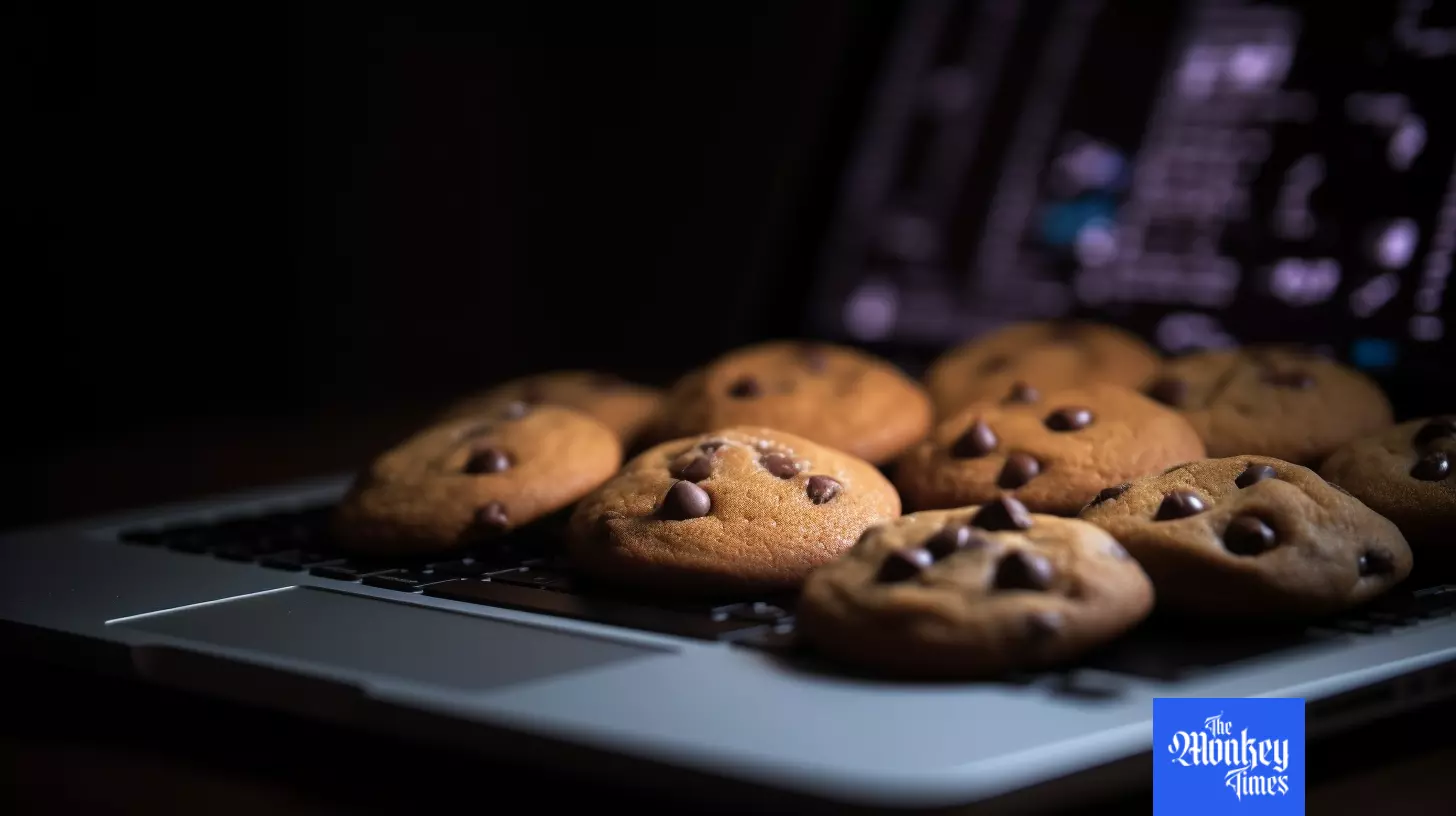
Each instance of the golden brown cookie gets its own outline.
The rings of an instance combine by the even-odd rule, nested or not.
[[[381,456],[356,482],[337,509],[333,530],[344,550],[372,554],[422,555],[454,551],[529,523],[564,508],[604,483],[621,464],[621,445],[613,432],[595,419],[571,409],[553,406],[529,407],[517,402],[493,413],[439,424],[423,431]]]
[[[846,556],[816,571],[805,584],[798,610],[798,629],[805,642],[830,656],[872,669],[908,676],[978,678],[1065,662],[1122,634],[1143,619],[1153,607],[1153,588],[1143,570],[1111,536],[1093,525],[1076,520],[1029,513],[1013,499],[1001,498],[987,506],[915,513],[870,529]]]
[[[1109,325],[1074,322],[1026,322],[1012,324],[981,336],[942,355],[928,370],[924,378],[939,417],[949,417],[973,402],[999,400],[1014,392],[1028,390],[1044,393],[1103,382],[1138,389],[1155,375],[1160,361],[1155,351],[1133,334]]]
[[[441,422],[492,413],[514,402],[523,402],[529,405],[555,405],[577,409],[594,417],[616,432],[625,445],[629,445],[650,421],[662,398],[658,389],[631,383],[611,374],[587,371],[555,371],[512,380],[485,391],[466,397],[448,407],[441,417]]]
[[[683,377],[668,393],[652,436],[656,439],[673,439],[738,425],[771,427],[801,436],[878,464],[888,461],[925,435],[932,421],[929,400],[919,386],[889,363],[851,348],[824,344],[776,341],[736,350]]]
[[[1344,488],[1371,508],[1396,524],[1406,538],[1415,554],[1418,570],[1425,574],[1449,575],[1456,566],[1456,479],[1451,478],[1456,454],[1456,416],[1449,415],[1409,421],[1345,445],[1330,456],[1319,471],[1324,478]]]
[[[1282,347],[1252,347],[1241,350],[1223,350],[1198,353],[1168,362],[1146,393],[1183,413],[1203,439],[1211,458],[1255,453],[1313,467],[1338,446],[1391,425],[1391,406],[1377,385],[1359,372],[1317,355]]]
[[[1396,526],[1307,468],[1269,457],[1242,456],[1191,462],[1162,474],[1105,489],[1080,516],[1111,532],[1144,567],[1157,589],[1160,608],[1221,619],[1309,618],[1332,613],[1369,601],[1403,580],[1411,570],[1413,555]]]
[[[841,555],[868,526],[900,515],[899,498],[887,480],[869,463],[794,435],[765,428],[739,427],[660,444],[628,462],[617,476],[579,504],[571,518],[568,550],[574,566],[585,575],[607,582],[669,593],[723,593],[769,591],[797,588],[810,570]]]
[[[928,439],[914,447],[896,465],[893,477],[907,507],[922,510],[981,504],[1007,491],[1036,512],[1073,516],[1103,487],[1153,473],[1204,455],[1202,442],[1182,416],[1139,394],[1119,386],[1100,384],[1035,397],[1031,402],[1011,401],[977,403],[937,426]]]

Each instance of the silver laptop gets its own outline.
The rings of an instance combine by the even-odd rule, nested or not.
[[[1155,621],[1073,666],[989,683],[900,683],[854,676],[800,651],[795,642],[793,597],[748,597],[699,603],[601,595],[575,585],[549,531],[524,531],[489,548],[434,562],[362,562],[333,553],[323,526],[349,475],[9,534],[0,539],[0,632],[6,652],[491,754],[529,755],[582,775],[652,767],[636,777],[724,801],[902,810],[980,804],[991,810],[1071,803],[1149,781],[1154,697],[1302,696],[1311,738],[1433,702],[1456,689],[1456,585],[1406,586],[1365,609],[1296,629],[1174,631]],[[1405,240],[1438,227],[1443,188],[1393,221],[1319,209],[1319,184],[1386,178],[1436,157],[1449,177],[1452,145],[1414,138],[1414,109],[1353,97],[1340,113],[1389,142],[1389,150],[1345,158],[1302,146],[1300,129],[1321,115],[1307,85],[1306,16],[1280,4],[1159,3],[1169,38],[1158,48],[1133,49],[1148,32],[1130,24],[1125,3],[1049,3],[1034,17],[1019,3],[908,3],[863,116],[864,136],[838,190],[809,320],[813,333],[915,356],[1005,319],[1110,313],[1171,352],[1320,326],[1317,341],[1397,387],[1452,353],[1425,301],[1338,282],[1342,270],[1419,262],[1430,241]],[[1341,228],[1375,228],[1372,258],[1292,253],[1282,260],[1247,238],[1251,223],[1282,248],[1317,237],[1331,219]],[[1413,55],[1422,23],[1393,8],[1386,61]],[[1146,87],[1137,104],[1100,108],[1075,101],[1107,93],[1132,71]],[[1004,103],[1009,81],[1025,101]]]

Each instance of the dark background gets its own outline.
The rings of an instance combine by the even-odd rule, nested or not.
[[[851,126],[896,4],[824,0],[819,2],[601,3],[364,4],[225,7],[25,4],[4,40],[20,61],[18,183],[7,185],[18,248],[9,260],[5,350],[13,444],[1,527],[293,474],[280,463],[238,464],[226,451],[269,444],[297,450],[364,417],[408,415],[503,377],[559,366],[603,367],[656,382],[746,339],[799,333],[814,243]],[[309,463],[350,465],[408,421],[361,426],[355,447]],[[208,473],[210,461],[226,461],[230,480]]]

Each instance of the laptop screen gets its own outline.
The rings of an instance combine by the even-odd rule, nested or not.
[[[1132,328],[1169,354],[1256,341],[1311,344],[1398,387],[1446,369],[1453,353],[1446,283],[1456,242],[1456,109],[1448,103],[1456,72],[1456,7],[1417,0],[1384,4],[1084,0],[956,3],[928,0],[905,5],[838,188],[809,319],[812,333],[854,342],[928,353],[1011,320],[1083,315]]]

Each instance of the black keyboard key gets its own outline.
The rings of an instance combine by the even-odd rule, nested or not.
[[[782,625],[761,625],[731,633],[725,638],[736,645],[774,652],[788,652],[799,648],[800,643],[792,626]]]
[[[163,536],[162,532],[155,530],[128,530],[121,533],[118,537],[125,543],[144,546],[155,546],[161,543]]]
[[[216,557],[225,560],[240,562],[252,562],[259,556],[252,548],[245,545],[235,545],[223,545],[212,550],[212,554]]]
[[[205,528],[195,527],[163,532],[160,543],[169,550],[192,554],[206,553],[214,543],[214,539],[208,535]]]
[[[359,581],[369,576],[402,569],[400,564],[368,564],[360,562],[345,562],[340,564],[315,566],[309,569],[309,574],[319,577],[345,581]]]
[[[292,571],[301,571],[309,567],[327,565],[336,565],[344,563],[344,559],[326,554],[306,551],[291,550],[264,556],[257,562],[262,566],[270,568]]]
[[[782,606],[762,601],[755,601],[747,603],[735,604],[718,608],[712,611],[715,619],[731,618],[745,621],[763,623],[773,623],[792,620],[792,613]]]
[[[570,577],[565,573],[543,569],[530,568],[524,570],[502,573],[491,576],[490,580],[513,585],[563,592],[573,591]]]
[[[429,570],[398,570],[367,576],[362,580],[365,585],[382,588],[406,591],[417,591],[429,585],[455,580],[453,576],[438,574]]]
[[[435,572],[458,578],[473,578],[499,572],[520,570],[521,566],[517,562],[498,560],[479,560],[472,558],[464,558],[458,560],[431,564],[430,569]]]
[[[495,581],[458,580],[425,587],[425,594],[434,597],[517,610],[704,640],[720,640],[727,634],[753,625],[740,621],[714,621],[707,616],[690,615],[664,610],[549,591]]]

